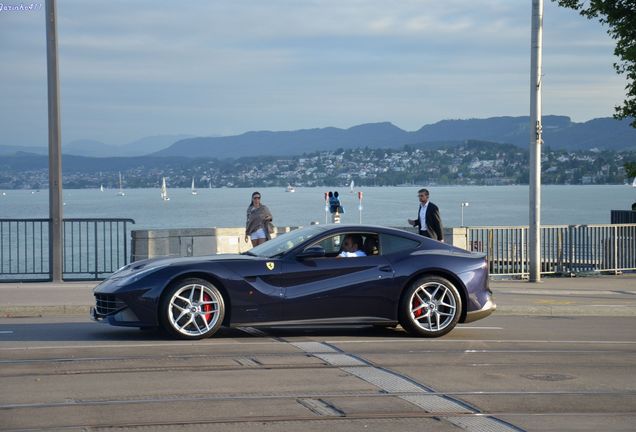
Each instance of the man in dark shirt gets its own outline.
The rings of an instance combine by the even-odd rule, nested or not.
[[[413,226],[417,226],[419,230],[419,234],[429,238],[440,241],[443,241],[443,228],[438,207],[436,205],[429,201],[429,191],[426,189],[419,189],[418,194],[420,205],[418,211],[418,215],[417,219],[408,219],[408,223]]]

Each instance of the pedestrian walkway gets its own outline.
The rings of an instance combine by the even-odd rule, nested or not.
[[[545,277],[540,284],[516,280],[491,281],[490,286],[494,293],[494,298],[498,307],[495,313],[499,315],[580,316],[636,316],[636,273],[622,275],[566,278]],[[99,282],[86,282],[42,283],[0,283],[0,317],[23,317],[73,315],[88,315],[89,308],[94,302],[92,290]]]

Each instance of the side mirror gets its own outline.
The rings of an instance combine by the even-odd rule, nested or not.
[[[313,246],[304,250],[295,256],[299,259],[316,258],[320,258],[325,257],[326,251],[325,253],[325,249],[321,246]]]

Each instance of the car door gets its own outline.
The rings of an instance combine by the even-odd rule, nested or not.
[[[290,257],[281,263],[283,267],[280,282],[284,290],[283,313],[285,320],[292,321],[330,320],[339,322],[355,317],[357,322],[371,321],[375,318],[391,318],[395,301],[389,293],[393,278],[393,270],[387,259],[379,255],[374,255],[346,258],[338,258],[327,249],[327,256],[301,259],[294,257]],[[338,242],[329,238],[316,242],[323,245],[333,243],[336,247]]]
[[[280,278],[282,267],[279,259],[249,259],[233,263],[233,270],[241,278],[230,282],[231,286],[227,287],[232,291],[232,321],[236,323],[259,323],[280,320],[282,315],[283,290],[280,285]]]

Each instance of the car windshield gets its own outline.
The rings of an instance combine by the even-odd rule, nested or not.
[[[317,226],[311,226],[282,234],[273,239],[255,247],[245,254],[256,256],[270,258],[282,255],[305,241],[322,233],[324,229]]]

